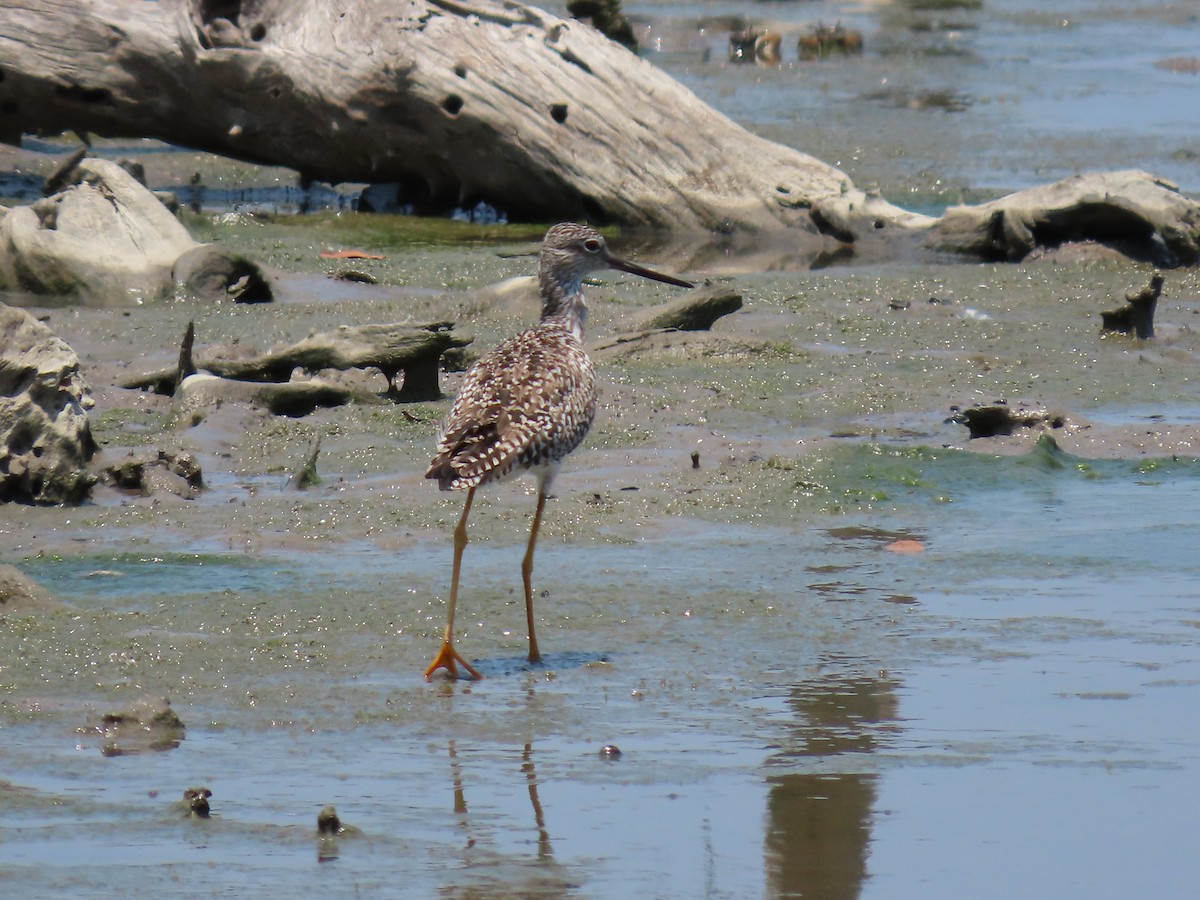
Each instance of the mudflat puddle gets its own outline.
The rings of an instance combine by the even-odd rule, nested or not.
[[[718,522],[684,517],[646,521],[618,539],[546,540],[537,559],[543,668],[526,665],[518,573],[523,525],[467,549],[460,647],[488,677],[477,684],[420,679],[441,628],[449,536],[421,533],[399,550],[333,544],[316,554],[158,553],[153,537],[138,555],[112,554],[94,540],[79,557],[23,560],[21,566],[74,608],[7,620],[2,651],[5,816],[0,823],[0,877],[13,896],[108,895],[116,884],[197,895],[709,897],[1189,896],[1198,875],[1192,823],[1200,794],[1200,556],[1200,470],[1193,461],[1086,461],[1041,449],[1003,459],[955,451],[903,453],[912,486],[861,512],[789,518],[768,508]],[[102,712],[153,692],[169,695],[188,732],[174,750],[104,757],[90,728]],[[179,799],[193,785],[212,790],[210,818],[189,818]],[[341,836],[317,836],[316,813],[331,803],[349,829]],[[475,513],[482,519],[498,511],[485,498]]]

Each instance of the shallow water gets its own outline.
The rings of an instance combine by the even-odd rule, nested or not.
[[[481,684],[422,684],[417,672],[435,643],[447,548],[440,534],[421,535],[403,552],[383,554],[336,543],[316,555],[84,556],[67,561],[26,559],[21,566],[75,607],[6,633],[5,778],[10,785],[0,853],[7,881],[34,893],[86,889],[119,876],[175,890],[263,895],[312,890],[508,896],[1013,896],[1186,896],[1195,873],[1189,822],[1200,791],[1200,732],[1191,713],[1200,679],[1199,464],[1084,463],[1040,448],[1023,457],[993,457],[960,451],[904,454],[924,488],[895,498],[887,511],[742,526],[663,518],[611,539],[547,542],[538,555],[544,668],[523,664],[517,580],[520,534],[486,539],[468,549],[462,646],[487,676]],[[186,741],[172,752],[104,758],[93,735],[72,733],[127,693],[166,691],[189,726]],[[188,821],[174,803],[192,783],[213,789],[213,818]],[[362,835],[318,840],[314,815],[330,802]],[[926,552],[901,556],[885,549],[895,538],[919,539]],[[849,469],[865,455],[851,449],[841,461]],[[606,743],[622,749],[617,760],[599,754]]]
[[[661,50],[657,62],[714,106],[754,131],[842,167],[860,187],[875,187],[897,204],[935,214],[947,205],[992,196],[1087,171],[1141,167],[1194,192],[1200,181],[1200,129],[1193,111],[1200,102],[1200,74],[1171,67],[1169,60],[1195,60],[1200,40],[1200,15],[1194,7],[1165,0],[1067,0],[1049,6],[1029,0],[772,3],[682,3],[677,0],[642,0],[625,8],[648,19],[640,33],[647,47]],[[710,18],[734,15],[752,27],[782,36],[778,65],[733,64],[728,61],[728,25]],[[798,37],[816,24],[840,24],[863,33],[864,53],[803,62],[796,48]]]
[[[711,345],[599,360],[605,389],[598,426],[555,485],[534,575],[543,668],[526,664],[519,565],[533,498],[518,486],[480,495],[464,569],[460,648],[487,677],[477,685],[420,679],[442,630],[457,498],[439,496],[420,478],[444,402],[398,408],[367,402],[282,423],[226,407],[183,429],[166,402],[109,387],[132,368],[166,365],[189,318],[203,346],[274,346],[347,321],[456,318],[486,346],[528,321],[532,308],[519,295],[471,293],[530,270],[526,232],[478,229],[456,244],[402,230],[384,216],[366,223],[319,217],[275,224],[222,215],[191,226],[292,274],[272,308],[204,307],[184,301],[119,310],[37,309],[78,350],[97,393],[97,433],[109,455],[144,444],[191,449],[210,487],[197,501],[103,492],[78,510],[4,509],[0,551],[68,607],[4,617],[0,635],[0,880],[14,896],[110,896],[115,886],[185,895],[712,897],[1191,897],[1197,880],[1193,814],[1200,802],[1200,458],[1195,380],[1200,287],[1195,271],[1167,273],[1156,342],[1099,337],[1097,317],[1150,274],[1134,264],[875,266],[799,274],[786,264],[738,275],[747,308],[717,325]],[[1051,10],[1014,0],[947,7],[960,28],[919,30],[899,5],[637,3],[664,39],[657,61],[740,122],[841,165],[900,204],[933,207],[1086,169],[1138,166],[1198,186],[1195,76],[1165,72],[1154,60],[1196,52],[1197,17],[1170,4],[1065,3]],[[679,22],[729,11],[793,25],[840,20],[865,31],[864,57],[768,69],[724,63],[724,34],[686,35]],[[176,750],[103,756],[100,717],[144,696],[168,696],[188,730]],[[1066,410],[1056,446],[1027,437],[968,442],[949,408],[1022,397]],[[612,334],[626,315],[674,296],[668,288],[608,281],[593,290],[593,335]],[[384,287],[327,287],[318,250],[346,245],[388,256],[361,263]],[[321,485],[300,494],[280,490],[314,433],[322,435]],[[195,784],[213,790],[210,819],[187,818],[178,801]],[[315,816],[330,803],[354,831],[320,839]],[[236,166],[210,183],[234,191],[254,178]],[[354,383],[368,394],[384,385],[370,372]]]

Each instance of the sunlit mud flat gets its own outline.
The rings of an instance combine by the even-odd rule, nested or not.
[[[1016,457],[863,444],[832,452],[846,494],[889,493],[857,513],[801,509],[793,520],[754,525],[755,510],[734,502],[723,517],[646,516],[634,527],[548,541],[538,561],[544,667],[524,663],[518,572],[521,514],[468,549],[461,645],[487,677],[481,683],[424,683],[418,674],[438,641],[449,546],[434,530],[372,541],[322,541],[318,551],[208,552],[146,532],[139,551],[118,553],[120,542],[78,535],[82,552],[24,557],[20,564],[71,608],[4,618],[3,728],[6,810],[0,853],[6,883],[23,895],[106,892],[116,879],[192,894],[274,895],[294,891],[522,896],[885,896],[1057,894],[1186,896],[1194,875],[1189,824],[1200,784],[1200,737],[1192,714],[1199,684],[1200,469],[1194,461],[1085,461],[1042,445]],[[93,727],[102,713],[146,692],[169,695],[188,732],[176,750],[104,757]],[[196,784],[212,790],[210,818],[189,817],[179,798]],[[354,831],[319,838],[315,816],[328,803]],[[480,506],[480,522],[521,506],[520,492]],[[566,490],[551,510],[559,522],[578,498]]]
[[[1193,824],[1200,801],[1200,425],[1200,283],[1194,270],[1167,271],[1152,342],[1100,333],[1100,314],[1147,284],[1152,270],[1095,252],[1006,266],[905,261],[811,272],[782,248],[723,254],[720,242],[662,246],[614,236],[619,252],[697,278],[731,278],[746,305],[712,330],[596,354],[604,392],[596,428],[559,478],[539,545],[535,581],[543,667],[527,665],[519,566],[534,499],[522,484],[480,495],[465,560],[459,646],[486,676],[478,683],[421,680],[444,623],[452,529],[462,507],[421,478],[447,401],[393,406],[376,371],[332,376],[354,388],[356,403],[291,420],[232,405],[186,415],[167,399],[116,387],[125,378],[174,363],[189,320],[201,354],[264,351],[346,323],[454,320],[484,350],[537,315],[527,283],[541,226],[482,228],[372,216],[247,216],[245,208],[346,207],[345,188],[320,203],[292,191],[293,177],[172,149],[145,159],[153,186],[207,185],[186,220],[198,239],[231,245],[277,271],[278,302],[262,308],[169,301],[102,310],[18,297],[78,351],[95,395],[94,428],[106,459],[147,447],[195,453],[208,487],[194,500],[100,489],[85,508],[0,510],[0,557],[38,581],[60,605],[0,613],[0,885],[5,896],[104,896],[136,890],[183,896],[740,897],[1192,897],[1200,877]],[[1198,21],[1184,3],[988,3],[626,4],[663,36],[653,59],[749,128],[831,161],[899,204],[930,210],[1089,169],[1139,167],[1197,188],[1196,75],[1160,62],[1194,56]],[[734,13],[785,31],[784,60],[775,68],[725,63],[726,35],[695,20]],[[590,336],[601,343],[671,290],[610,279],[591,288]],[[113,742],[111,715],[144,698],[166,698],[186,729],[155,745]],[[863,55],[801,64],[794,39],[813,19],[863,30]],[[1049,424],[973,441],[955,416],[974,406],[1046,408]],[[320,484],[301,492],[283,487],[318,435]],[[209,817],[191,815],[184,791],[209,789]],[[317,813],[332,804],[345,830],[319,835]],[[318,254],[346,247],[385,258],[331,262]],[[351,268],[377,285],[331,280]]]
[[[486,677],[478,683],[421,680],[444,624],[451,532],[461,504],[421,478],[446,401],[394,407],[376,373],[351,374],[361,401],[292,421],[232,406],[182,417],[168,400],[112,387],[123,375],[167,361],[189,318],[206,345],[266,347],[342,322],[447,316],[469,324],[485,347],[533,316],[528,300],[489,287],[530,267],[521,243],[497,248],[392,247],[379,265],[387,283],[352,298],[324,298],[319,273],[287,275],[292,299],[261,309],[173,302],[120,310],[60,307],[41,312],[82,355],[97,396],[96,431],[108,457],[145,445],[195,452],[210,486],[195,500],[97,490],[94,504],[76,509],[5,508],[0,550],[64,606],[6,613],[0,635],[0,739],[4,753],[0,872],[21,895],[106,894],[121,879],[186,895],[276,896],[282,892],[503,896],[1063,896],[1186,896],[1195,876],[1189,822],[1200,788],[1200,731],[1191,712],[1200,694],[1200,514],[1194,382],[1200,297],[1193,272],[1169,272],[1153,342],[1100,333],[1097,314],[1146,281],[1148,268],[1113,262],[878,267],[736,277],[747,304],[710,334],[598,357],[604,388],[598,427],[555,485],[535,571],[542,668],[526,664],[519,564],[534,498],[519,482],[481,495],[466,556],[458,644]],[[104,718],[145,697],[167,698],[187,730],[170,748],[115,753]],[[1063,411],[1056,424],[970,441],[951,408],[1023,399]],[[596,339],[665,294],[658,287],[611,281],[591,288]],[[314,434],[321,434],[320,484],[303,492],[283,488]],[[183,792],[209,789],[210,817],[190,816]],[[317,813],[333,804],[346,829],[319,836]],[[257,225],[262,241],[301,242]]]

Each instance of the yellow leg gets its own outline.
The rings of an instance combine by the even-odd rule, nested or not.
[[[541,663],[541,656],[539,652],[535,632],[532,589],[532,577],[534,550],[547,497],[544,489],[539,489],[537,504],[526,553],[522,565],[522,574],[525,594],[530,651],[527,659],[532,663]]]
[[[452,570],[452,581],[449,602],[448,619],[443,642],[439,652],[425,671],[426,680],[430,679],[433,672],[440,668],[445,668],[451,677],[458,678],[456,664],[461,663],[474,679],[478,679],[482,677],[453,647],[454,624],[462,556],[468,542],[467,522],[475,491],[473,487],[468,489],[462,514],[454,533],[454,548]]]

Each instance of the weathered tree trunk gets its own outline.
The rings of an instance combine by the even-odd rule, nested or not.
[[[0,16],[0,139],[14,143],[23,132],[77,130],[112,136],[149,136],[238,158],[296,168],[304,178],[329,181],[403,182],[435,204],[469,204],[484,198],[516,217],[549,220],[582,216],[632,225],[705,230],[791,226],[812,236],[897,224],[924,224],[929,221],[857,191],[844,173],[798,151],[755,137],[713,109],[661,71],[581,22],[566,21],[521,3],[492,0],[264,0],[257,2],[177,0],[131,5],[125,0],[30,0]]]
[[[666,229],[730,231],[790,228],[796,251],[813,253],[914,238],[942,250],[1011,261],[1062,241],[1097,240],[1164,265],[1192,264],[1200,257],[1200,205],[1142,171],[1069,179],[979,206],[955,208],[940,220],[916,215],[857,189],[843,172],[802,153],[754,136],[712,109],[673,79],[583,23],[563,20],[514,0],[179,0],[132,4],[126,0],[29,0],[0,12],[0,141],[16,142],[24,132],[90,131],[109,136],[146,136],[246,160],[295,168],[305,180],[399,182],[432,210],[486,200],[517,218],[547,221],[578,217]]]

